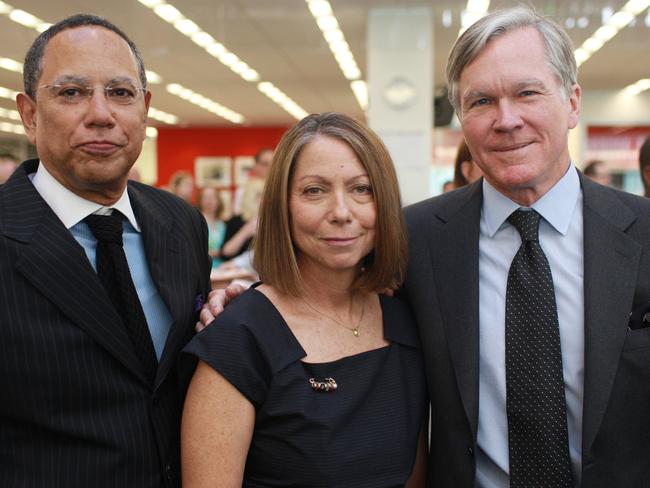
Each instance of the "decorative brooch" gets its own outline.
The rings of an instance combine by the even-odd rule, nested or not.
[[[309,382],[313,390],[323,392],[332,392],[336,390],[338,386],[335,380],[330,377],[326,377],[323,381],[319,381],[314,378],[310,378]]]

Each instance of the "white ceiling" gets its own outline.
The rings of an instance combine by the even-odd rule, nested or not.
[[[260,74],[262,80],[270,81],[308,112],[341,111],[362,118],[363,113],[303,0],[170,0],[173,5]],[[257,90],[256,83],[246,82],[181,34],[136,0],[8,0],[13,7],[22,9],[48,22],[54,22],[68,15],[81,12],[102,15],[118,25],[133,39],[143,53],[146,66],[163,77],[163,85],[151,85],[154,107],[178,116],[182,126],[223,126],[232,124],[165,91],[165,83],[179,83],[243,115],[248,126],[290,125],[295,119]],[[374,7],[432,6],[434,14],[434,89],[444,86],[444,67],[448,52],[458,32],[461,12],[467,2],[447,0],[329,0],[363,75],[366,64],[366,22],[368,10]],[[585,90],[619,89],[642,78],[650,77],[650,28],[645,26],[645,12],[637,18],[636,25],[626,28],[581,66],[579,80]],[[531,2],[537,10],[563,24],[568,17],[588,17],[588,27],[567,30],[577,47],[600,26],[601,8],[610,5],[616,12],[626,0],[536,0]],[[35,31],[13,22],[5,16],[0,16],[0,56],[22,61],[26,51],[36,35]],[[21,75],[0,69],[0,86],[21,91]],[[492,0],[491,9],[514,5],[519,2],[507,0]],[[451,9],[453,22],[449,28],[442,26],[442,13]],[[10,100],[0,99],[0,107],[15,108]]]

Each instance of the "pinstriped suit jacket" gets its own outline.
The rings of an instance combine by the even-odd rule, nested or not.
[[[128,191],[142,234],[152,277],[174,320],[162,355],[154,387],[148,385],[126,331],[82,249],[33,187],[27,175],[37,170],[37,160],[25,162],[0,190],[0,393],[0,485],[4,487],[154,487],[179,485],[179,428],[183,397],[194,366],[191,362],[179,362],[179,352],[193,334],[200,301],[209,291],[209,263],[206,224],[198,212],[171,194],[129,181]]]

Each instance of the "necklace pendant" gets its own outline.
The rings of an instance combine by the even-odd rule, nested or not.
[[[338,386],[335,380],[331,377],[327,377],[322,381],[320,381],[315,378],[310,378],[309,383],[313,390],[320,392],[332,392],[336,390]]]
[[[358,328],[354,328],[352,331],[352,332],[355,337],[359,337],[359,332]]]

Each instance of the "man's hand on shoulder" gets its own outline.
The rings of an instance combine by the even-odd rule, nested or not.
[[[240,295],[247,289],[240,284],[230,284],[227,288],[214,290],[210,292],[207,302],[204,305],[199,317],[200,321],[195,326],[196,331],[199,332],[209,325],[224,309],[225,307],[231,300]]]

